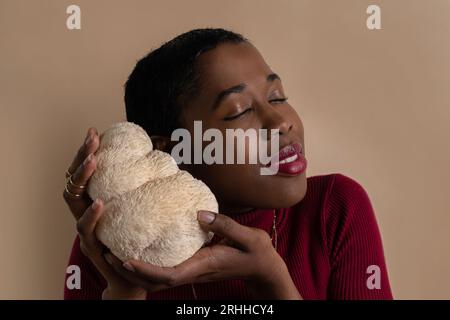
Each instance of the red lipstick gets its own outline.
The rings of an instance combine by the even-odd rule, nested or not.
[[[307,166],[307,161],[302,152],[302,146],[298,143],[294,143],[284,147],[280,150],[278,154],[273,157],[271,162],[266,167],[271,167],[276,170],[276,166],[278,165],[278,173],[289,175],[298,175],[302,173],[306,170]]]

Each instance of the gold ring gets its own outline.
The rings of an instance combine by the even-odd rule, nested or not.
[[[68,168],[65,173],[65,177],[68,178],[69,178],[74,174],[70,172]]]
[[[84,185],[78,185],[73,182],[72,177],[71,175],[68,179],[68,183],[74,187],[76,188],[83,189],[87,186]]]
[[[68,190],[68,185],[66,184],[65,188],[65,192],[69,195],[76,198],[80,198],[82,195],[83,194],[78,194],[72,193],[72,192]]]

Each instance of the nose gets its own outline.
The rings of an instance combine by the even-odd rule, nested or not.
[[[279,129],[279,135],[285,135],[292,129],[293,125],[291,121],[279,110],[275,107],[268,103],[265,105],[261,105],[260,112],[261,124],[263,129],[267,129],[268,133],[268,139],[270,139],[271,134],[272,130]]]

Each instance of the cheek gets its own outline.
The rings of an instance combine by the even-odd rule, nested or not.
[[[206,165],[196,166],[195,170],[192,172],[193,176],[203,181],[208,186],[218,199],[219,201],[228,202],[232,202],[247,201],[247,195],[250,190],[254,189],[256,179],[254,174],[255,168],[250,165],[226,164],[221,165]]]
[[[259,170],[260,166],[254,165],[204,165],[192,166],[196,168],[191,173],[197,178],[205,182],[215,195],[219,203],[238,206],[271,207],[286,207],[291,206],[302,199],[306,191],[306,178],[303,173],[301,176],[290,178],[275,176],[261,176]]]

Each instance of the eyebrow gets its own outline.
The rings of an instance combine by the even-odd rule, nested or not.
[[[220,92],[216,97],[214,101],[212,106],[212,110],[215,110],[222,102],[222,101],[230,95],[234,93],[240,93],[248,86],[244,83],[242,83],[226,89]],[[278,74],[274,73],[270,73],[266,78],[266,81],[270,83],[278,79],[278,80],[282,81]]]

